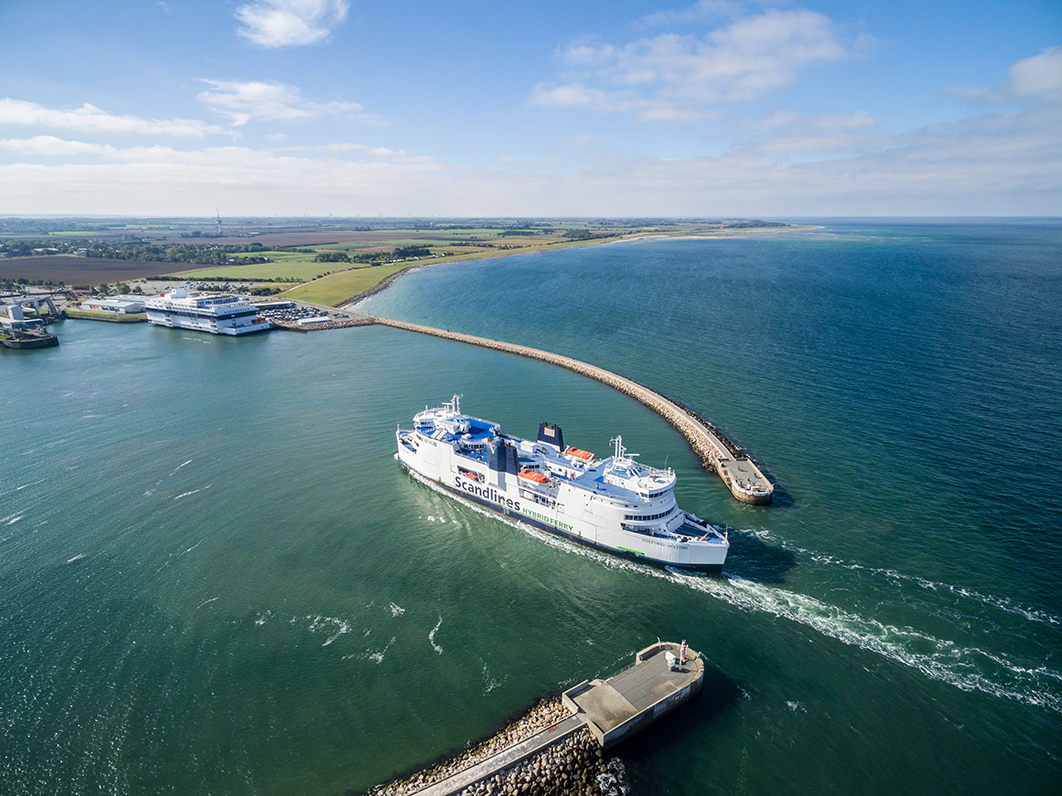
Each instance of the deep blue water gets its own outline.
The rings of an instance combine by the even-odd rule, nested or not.
[[[382,327],[234,340],[171,330],[68,321],[56,326],[62,345],[47,352],[3,352],[5,469],[0,493],[0,793],[330,794],[370,786],[486,735],[541,693],[619,669],[656,637],[687,640],[710,659],[707,689],[692,706],[620,748],[634,793],[1054,793],[1062,777],[1062,520],[1062,318],[1062,224],[1055,222],[877,222],[826,220],[818,230],[751,238],[624,243],[423,269],[365,303],[369,312],[543,348],[607,367],[688,404],[752,450],[779,486],[775,506],[743,507],[705,473],[679,434],[649,410],[602,385],[541,363]],[[602,453],[616,433],[647,462],[676,468],[680,505],[731,529],[732,554],[721,578],[673,574],[551,542],[450,501],[408,478],[392,459],[394,425],[457,391],[464,408],[525,437],[544,419],[559,423],[571,443]]]

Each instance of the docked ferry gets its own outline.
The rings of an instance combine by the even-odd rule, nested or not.
[[[160,326],[209,332],[214,334],[241,335],[269,330],[273,325],[269,319],[259,317],[257,308],[242,297],[234,295],[217,295],[195,292],[189,293],[185,288],[177,288],[159,296],[146,299],[144,303],[149,323]]]
[[[542,422],[536,442],[502,434],[499,424],[463,414],[456,394],[451,401],[415,414],[412,429],[396,431],[398,461],[429,484],[512,519],[569,540],[649,563],[693,570],[718,571],[723,567],[729,547],[727,536],[703,520],[678,508],[674,495],[676,474],[640,463],[624,447],[620,436],[610,441],[613,454],[601,460],[586,450],[565,446],[561,427]]]

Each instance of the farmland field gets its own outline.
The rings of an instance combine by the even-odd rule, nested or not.
[[[164,274],[173,265],[168,263],[81,257],[65,255],[0,258],[0,279],[14,279],[23,278],[35,281],[49,280],[54,283],[96,285],[102,282],[111,283],[121,281],[125,282],[154,275]]]

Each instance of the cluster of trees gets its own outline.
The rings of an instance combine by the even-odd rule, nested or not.
[[[10,257],[65,253],[77,250],[72,248],[69,242],[64,241],[24,239],[22,240],[0,241],[0,254]]]
[[[166,262],[208,265],[224,265],[233,255],[265,251],[265,247],[261,243],[255,242],[245,244],[211,245],[176,244],[167,246],[139,243],[123,243],[115,244],[105,241],[96,241],[85,248],[87,257],[154,262]],[[254,263],[269,262],[267,257],[240,257],[240,263]]]
[[[20,292],[26,285],[34,285],[59,288],[64,286],[62,282],[54,282],[50,279],[38,280],[33,280],[22,277],[16,278],[7,278],[0,280],[0,290]]]
[[[422,245],[411,245],[409,246],[396,247],[391,254],[391,259],[406,259],[416,257],[426,257],[431,255],[429,247]]]
[[[750,221],[732,221],[724,223],[724,227],[737,229],[748,228],[779,227],[788,226],[780,222],[771,222],[752,220]]]
[[[143,291],[139,283],[132,288],[124,282],[119,282],[114,285],[113,289],[108,283],[100,283],[96,288],[96,292],[101,295],[105,296],[112,292],[116,292],[121,295],[135,294],[136,295],[142,295]],[[90,289],[90,286],[73,286],[75,290],[81,289],[86,290]]]
[[[332,263],[339,262],[348,263],[352,260],[347,252],[331,251],[329,252],[322,252],[317,254],[314,259],[314,263]]]
[[[223,245],[201,244],[174,244],[166,246],[150,244],[130,235],[115,241],[95,239],[50,239],[46,240],[26,239],[16,241],[0,242],[0,254],[11,257],[47,254],[83,253],[90,258],[182,263],[205,265],[223,265],[236,256],[265,251],[266,247],[258,242]],[[270,262],[265,256],[238,257],[239,264]]]
[[[426,246],[422,245],[398,246],[390,253],[351,253],[339,251],[318,252],[314,258],[314,262],[321,263],[366,263],[371,264],[397,260],[431,256],[431,250]]]
[[[226,276],[223,280],[229,283],[249,282],[256,283],[266,282],[275,283],[297,283],[303,280],[296,277],[246,277]],[[147,278],[151,281],[167,281],[184,282],[189,280],[186,276],[174,275],[155,275]],[[219,277],[204,277],[204,279],[222,279]]]
[[[32,234],[36,235],[70,231],[87,232],[100,232],[113,229],[113,225],[108,225],[93,221],[78,221],[67,219],[44,219],[0,218],[0,232],[18,234]]]

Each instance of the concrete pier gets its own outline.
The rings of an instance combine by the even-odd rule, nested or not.
[[[555,792],[597,794],[596,775],[608,768],[602,751],[660,718],[696,695],[703,685],[704,663],[699,653],[684,648],[686,643],[659,642],[638,652],[631,666],[606,680],[585,681],[563,692],[560,707],[547,709],[558,720],[531,735],[512,737],[508,728],[501,735],[509,738],[499,747],[490,742],[490,755],[429,772],[372,789],[373,796],[450,796],[460,794],[550,793]]]
[[[710,424],[662,395],[638,383],[593,365],[542,350],[375,316],[376,323],[536,359],[571,370],[599,381],[635,399],[657,412],[685,437],[704,465],[716,473],[739,501],[752,504],[768,504],[773,497],[774,486],[759,469],[755,462]]]

